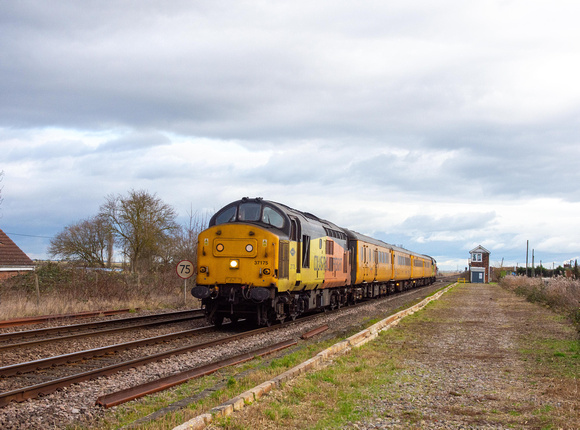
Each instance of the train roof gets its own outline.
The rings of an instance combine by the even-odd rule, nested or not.
[[[431,256],[414,252],[404,248],[384,242],[384,241],[367,236],[352,230],[344,229],[347,233],[350,239],[363,241],[379,246],[386,247],[386,248],[416,256],[419,256],[434,260]]]
[[[263,199],[259,197],[255,198],[244,197],[238,201],[230,203],[230,205],[234,203],[249,202],[265,203],[278,208],[282,212],[286,214],[313,221],[318,223],[325,227],[333,233],[338,232],[345,234],[350,240],[360,240],[397,251],[406,253],[411,255],[424,257],[436,261],[433,257],[423,254],[416,253],[401,247],[396,246],[385,242],[339,226],[327,220],[318,217],[308,212],[301,211],[281,203]]]
[[[321,224],[333,229],[335,229],[346,233],[346,229],[342,228],[331,222],[327,220],[318,217],[308,212],[300,211],[281,203],[267,200],[259,199],[261,198],[253,199],[245,198],[245,201],[260,201],[271,205],[276,207],[287,214],[297,216],[319,222]],[[244,201],[244,199],[241,200]]]

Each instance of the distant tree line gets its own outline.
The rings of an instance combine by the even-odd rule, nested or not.
[[[147,271],[158,266],[166,266],[184,259],[195,261],[197,245],[197,235],[207,224],[206,220],[193,212],[189,213],[189,224],[184,226],[176,224],[177,214],[173,207],[165,203],[155,195],[143,190],[130,190],[127,195],[108,195],[100,208],[98,214],[65,227],[64,230],[51,239],[48,252],[51,257],[73,262],[87,266],[104,268],[112,266],[114,253],[119,251],[129,264],[132,273]]]
[[[574,265],[566,265],[565,267],[559,266],[553,269],[548,268],[543,266],[537,266],[533,268],[527,268],[528,276],[541,277],[555,277],[560,276],[571,277],[576,279],[580,279],[580,270],[578,266],[578,262],[575,261]],[[526,267],[517,267],[517,275],[526,275]]]

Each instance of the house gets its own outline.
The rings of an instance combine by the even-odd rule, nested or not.
[[[35,264],[0,228],[0,281],[16,275],[26,271],[31,271],[35,269]]]
[[[487,283],[491,280],[490,263],[490,252],[480,245],[471,251],[470,250],[469,269],[469,278],[471,283]]]

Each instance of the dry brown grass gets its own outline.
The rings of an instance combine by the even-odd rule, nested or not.
[[[504,288],[524,297],[529,301],[544,304],[560,312],[566,313],[580,332],[580,280],[565,277],[547,278],[532,278],[521,276],[507,276],[500,281],[500,285]]]
[[[34,273],[23,274],[0,283],[0,319],[6,319],[36,315],[59,314],[108,309],[131,308],[155,309],[160,308],[199,307],[199,302],[187,292],[184,303],[184,281],[178,277],[172,268],[138,276],[124,272],[112,272],[94,271],[51,263],[42,264]],[[35,276],[38,276],[38,289],[37,291]]]

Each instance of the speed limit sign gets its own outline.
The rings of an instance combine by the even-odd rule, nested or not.
[[[181,278],[186,279],[190,278],[194,273],[194,266],[192,262],[188,260],[183,260],[178,263],[178,264],[176,269],[177,273]]]

